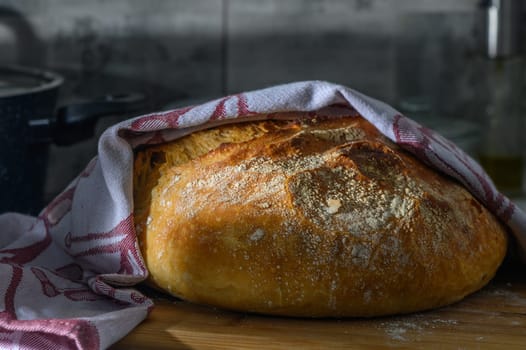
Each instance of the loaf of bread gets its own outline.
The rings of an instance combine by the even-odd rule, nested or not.
[[[466,190],[453,180],[428,167],[382,135],[366,120],[358,116],[328,119],[300,113],[289,113],[281,119],[233,124],[196,132],[174,142],[138,149],[135,156],[134,181],[135,222],[140,247],[149,271],[149,283],[171,294],[192,302],[240,311],[292,316],[323,317],[373,316],[413,312],[450,304],[483,287],[494,275],[506,254],[507,242],[505,227]]]

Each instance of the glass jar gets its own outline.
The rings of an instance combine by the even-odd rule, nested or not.
[[[480,149],[479,158],[481,164],[493,180],[498,189],[509,196],[519,196],[523,191],[524,159],[525,154],[524,149],[526,145],[524,137],[524,124],[525,117],[522,98],[524,81],[522,60],[519,56],[513,58],[489,59],[485,62],[486,78],[486,92],[485,100],[481,101],[484,105],[484,130]]]

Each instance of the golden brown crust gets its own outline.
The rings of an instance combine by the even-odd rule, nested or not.
[[[138,151],[135,166],[136,225],[142,252],[153,284],[174,295],[190,301],[238,310],[292,316],[371,316],[411,312],[449,304],[484,286],[494,275],[506,252],[506,234],[501,224],[461,186],[424,165],[381,135],[371,124],[358,116],[328,120],[308,119],[301,121],[267,121],[227,126],[197,133],[175,142]]]

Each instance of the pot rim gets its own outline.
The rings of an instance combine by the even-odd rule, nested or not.
[[[36,68],[13,65],[9,65],[5,66],[0,66],[0,75],[5,72],[12,74],[16,74],[24,76],[28,76],[43,81],[42,85],[26,88],[21,88],[20,91],[4,93],[0,92],[0,98],[7,98],[20,96],[28,94],[34,94],[56,89],[62,85],[64,81],[64,78],[56,72],[49,71]]]

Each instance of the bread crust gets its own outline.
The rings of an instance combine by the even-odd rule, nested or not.
[[[371,124],[361,117],[326,119],[298,114],[295,121],[265,121],[231,125],[198,132],[178,141],[139,150],[136,155],[134,192],[136,227],[141,250],[150,274],[150,283],[173,295],[189,301],[236,310],[277,315],[319,317],[373,316],[404,313],[439,307],[455,302],[485,285],[494,275],[506,253],[507,237],[503,225],[464,188],[451,179],[431,169],[380,134]]]

